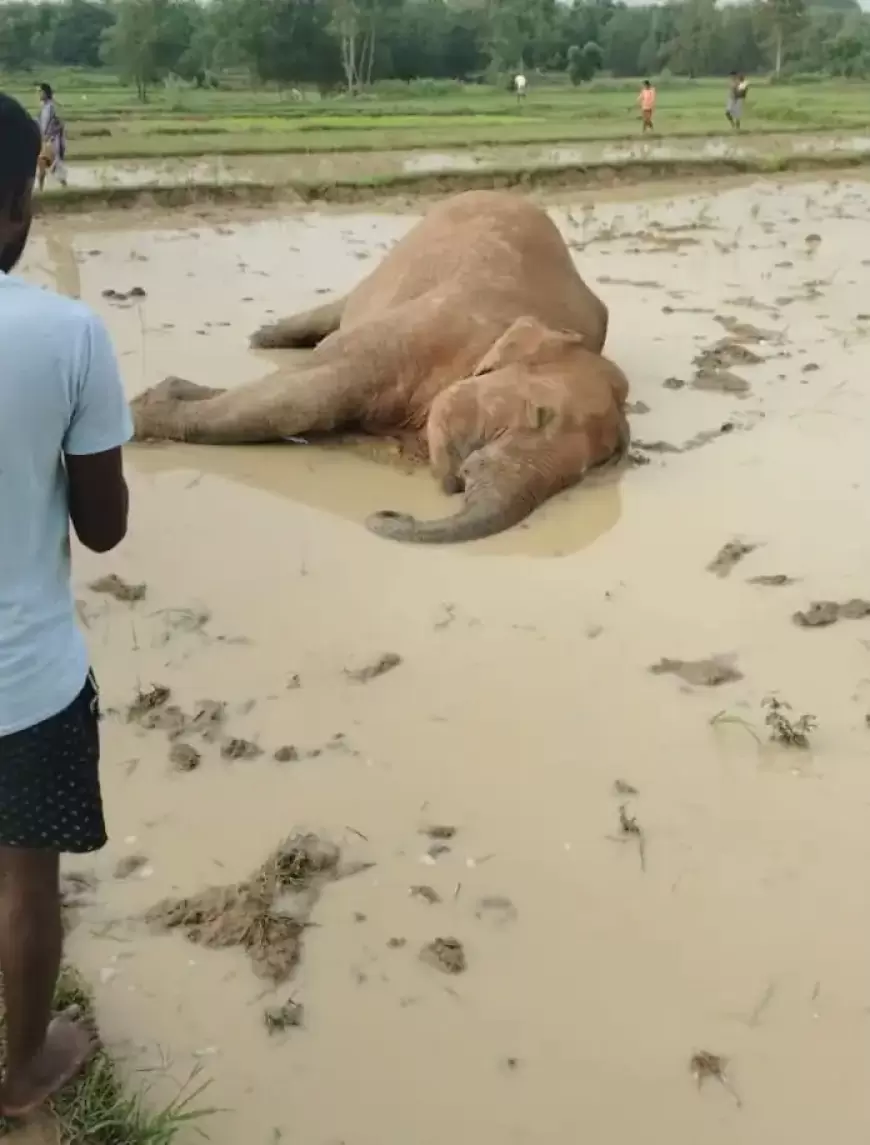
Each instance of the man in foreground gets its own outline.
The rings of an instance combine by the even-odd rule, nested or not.
[[[132,428],[113,351],[103,323],[82,304],[10,276],[24,251],[30,227],[33,185],[41,143],[39,128],[19,103],[0,93],[0,530],[0,950],[7,1047],[6,1074],[0,1094],[0,1113],[17,1118],[35,1109],[79,1071],[92,1050],[92,1038],[69,1013],[52,1018],[52,1004],[61,959],[60,852],[85,853],[100,849],[106,841],[98,773],[99,749],[97,694],[84,642],[77,628],[70,579],[70,521],[82,544],[99,553],[113,549],[126,535],[128,502],[120,451]]]

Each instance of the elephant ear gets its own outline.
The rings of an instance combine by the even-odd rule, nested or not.
[[[577,333],[550,328],[534,317],[525,316],[518,319],[504,332],[487,352],[475,368],[472,377],[487,374],[510,365],[524,364],[530,366],[542,365],[563,359],[565,355],[585,345],[583,336]]]

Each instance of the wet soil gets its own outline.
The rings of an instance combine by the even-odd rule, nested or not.
[[[608,351],[629,376],[649,464],[593,477],[506,534],[465,547],[423,550],[379,541],[361,523],[376,508],[440,515],[449,505],[425,471],[344,448],[289,444],[272,448],[132,447],[125,452],[132,507],[130,538],[108,558],[74,549],[75,594],[102,692],[102,775],[111,840],[98,856],[65,861],[65,875],[93,876],[99,888],[77,898],[67,951],[95,987],[102,1035],[152,1103],[171,1099],[191,1073],[212,1081],[203,1101],[222,1110],[206,1127],[213,1145],[294,1140],[298,1145],[532,1141],[588,1136],[605,1145],[645,1139],[651,1123],[673,1145],[859,1140],[865,1129],[868,929],[860,871],[870,866],[866,626],[843,618],[814,635],[791,621],[812,602],[846,602],[867,597],[866,371],[870,269],[856,236],[870,221],[865,184],[787,182],[614,197],[576,193],[552,209],[578,263],[611,309]],[[216,208],[146,217],[38,220],[23,273],[92,303],[110,326],[130,395],[169,374],[226,387],[267,374],[278,355],[249,351],[246,334],[261,323],[347,290],[412,223],[418,203],[400,213],[313,211],[252,218]],[[247,914],[238,893],[275,843],[295,831],[335,841],[344,862],[377,861],[355,878],[328,881],[301,935],[293,895]],[[751,383],[745,396],[696,390],[694,358],[734,332],[723,316],[777,337],[744,343],[762,361],[728,367]],[[772,694],[789,699],[791,725],[814,713],[809,751],[770,741],[761,701]],[[743,678],[711,687],[649,672],[669,656],[695,680],[712,653],[729,651]],[[435,937],[454,937],[468,956],[464,974],[444,974],[417,956]],[[742,1108],[710,1077],[698,1093],[687,1064],[701,1050],[721,1057]],[[764,541],[725,579],[706,570],[726,540]],[[255,975],[244,920],[261,923],[282,957]],[[270,1037],[264,1011],[287,1004],[290,988],[305,1024]],[[403,664],[362,686],[343,672],[371,665],[380,649],[393,650]],[[209,935],[225,902],[236,912],[218,947],[186,940],[185,922]],[[110,573],[148,592],[133,603],[87,588]],[[154,932],[141,921],[157,903],[174,903],[176,926]],[[222,760],[220,748],[234,738],[263,748],[255,759]],[[195,748],[201,766],[182,775],[168,758],[177,744]],[[477,916],[481,899],[509,899],[517,917]],[[135,874],[115,880],[116,864],[138,854],[150,861]],[[119,303],[101,292],[136,285],[147,295]],[[425,825],[459,827],[450,840],[420,836]],[[289,983],[274,991],[271,978],[297,955]],[[774,587],[746,583],[755,573],[791,579]],[[205,909],[198,925],[181,902]]]

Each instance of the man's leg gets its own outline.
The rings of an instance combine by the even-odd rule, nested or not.
[[[65,1014],[51,1020],[52,1004],[60,966],[62,935],[61,910],[58,881],[59,855],[55,852],[0,846],[0,953],[6,1021],[7,1067],[0,1106],[6,1116],[21,1116],[33,1110],[77,1073],[92,1050],[92,1037]]]
[[[90,676],[77,698],[61,713],[22,731],[0,738],[0,968],[2,972],[7,1046],[6,1076],[0,1094],[0,1113],[14,1118],[26,1115],[50,1097],[78,1072],[94,1046],[92,1035],[76,1023],[71,1013],[50,1017],[61,959],[62,929],[59,883],[59,856],[61,852],[87,853],[100,849],[106,840],[98,773],[99,757],[98,702],[94,683]]]

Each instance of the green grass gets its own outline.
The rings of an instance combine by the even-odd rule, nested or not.
[[[122,86],[106,73],[69,73],[52,76],[69,127],[71,160],[108,160],[218,155],[392,151],[571,142],[617,141],[637,137],[636,81],[597,81],[576,89],[564,84],[532,83],[527,103],[520,109],[510,93],[482,85],[398,85],[393,82],[355,100],[342,95],[319,100],[311,92],[300,102],[283,93],[242,88],[208,91],[172,87],[155,89],[148,104],[139,104],[132,89]],[[831,80],[807,85],[768,84],[761,79],[752,86],[745,122],[746,135],[788,132],[855,132],[867,130],[870,84]],[[725,81],[717,80],[688,81],[660,78],[657,128],[663,137],[698,138],[724,134]],[[35,91],[31,80],[12,76],[0,84],[36,110]]]
[[[56,1122],[59,1145],[172,1145],[183,1128],[198,1127],[200,1121],[214,1111],[196,1106],[204,1086],[183,1092],[167,1105],[153,1109],[147,1101],[147,1092],[130,1090],[122,1081],[117,1066],[101,1048],[78,1078],[63,1089],[50,1104],[50,1112]],[[78,1006],[85,1021],[93,1021],[93,1004],[91,994],[78,974],[67,967],[62,973],[55,1000],[56,1010],[62,1010],[72,1005]],[[0,1118],[0,1136],[11,1126]]]

